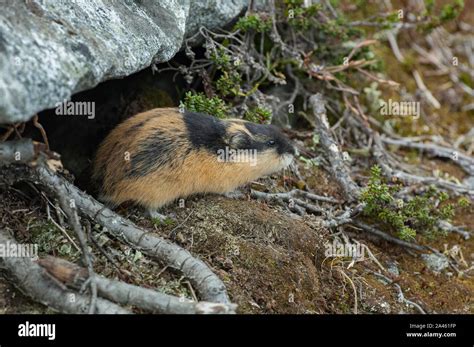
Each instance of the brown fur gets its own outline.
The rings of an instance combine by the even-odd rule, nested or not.
[[[164,108],[149,111],[132,117],[116,127],[107,137],[98,150],[94,164],[93,178],[102,182],[102,199],[116,205],[131,200],[149,209],[156,209],[174,200],[179,197],[183,198],[195,193],[223,193],[232,191],[239,186],[280,169],[284,166],[282,159],[275,151],[266,151],[257,155],[257,165],[252,166],[244,162],[219,162],[216,156],[204,149],[193,148],[186,136],[186,128],[182,115],[173,108]],[[171,162],[141,177],[128,177],[126,174],[131,162],[126,160],[126,155],[132,156],[139,146],[140,141],[152,135],[158,129],[174,140],[176,154],[174,158],[180,163]],[[240,120],[233,121],[229,119],[230,125],[227,132],[242,131],[252,136]]]

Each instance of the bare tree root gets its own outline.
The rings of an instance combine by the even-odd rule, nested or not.
[[[74,231],[79,241],[83,257],[84,262],[87,266],[89,277],[87,284],[89,285],[91,292],[91,301],[89,310],[89,314],[93,314],[95,310],[95,303],[97,299],[97,286],[95,282],[95,274],[93,269],[92,256],[89,251],[87,243],[87,238],[81,225],[80,224],[78,215],[76,211],[75,203],[72,201],[66,201],[66,196],[62,195],[63,196],[58,195],[61,207],[68,217],[68,221],[71,227]]]
[[[87,296],[68,290],[61,286],[48,275],[44,269],[27,257],[4,256],[6,257],[0,257],[0,268],[6,271],[7,276],[16,287],[26,295],[43,304],[61,313],[87,313],[90,304],[90,300]],[[96,313],[105,314],[126,314],[131,312],[105,299],[98,298],[95,303],[95,307]],[[12,246],[19,247],[15,240],[4,231],[0,230],[0,244],[7,246]]]
[[[381,139],[384,143],[410,148],[414,148],[419,150],[424,151],[434,156],[449,159],[460,166],[468,175],[474,176],[474,158],[463,153],[456,149],[437,145],[432,143],[421,143],[408,140],[404,139],[392,139],[381,135]]]
[[[355,226],[360,228],[369,233],[377,236],[387,241],[398,245],[403,247],[408,248],[419,251],[426,251],[427,249],[426,247],[416,244],[401,240],[379,230],[369,225],[359,221],[354,221],[350,222]]]
[[[254,190],[251,190],[250,196],[255,199],[262,200],[269,202],[276,202],[282,204],[286,206],[291,210],[296,212],[300,214],[304,214],[306,212],[314,214],[324,214],[326,210],[311,203],[306,202],[298,198],[298,195],[309,200],[325,202],[330,203],[337,204],[342,203],[339,201],[331,197],[327,197],[318,195],[308,192],[303,191],[298,189],[295,189],[288,192],[280,193],[267,193]]]
[[[39,182],[49,191],[59,196],[66,196],[74,201],[80,211],[106,228],[109,232],[122,239],[135,248],[139,249],[148,255],[157,259],[172,268],[182,272],[196,287],[202,299],[208,301],[219,303],[230,303],[224,284],[209,268],[204,262],[195,258],[186,250],[156,235],[141,230],[130,221],[120,216],[106,207],[59,176],[53,173],[46,166],[38,166],[35,171]]]
[[[129,284],[121,281],[109,279],[93,273],[92,278],[97,287],[98,295],[109,300],[125,306],[133,306],[149,312],[167,314],[210,314],[225,313],[223,314],[235,313],[236,304],[228,304],[205,302],[198,302],[165,294],[149,289]],[[91,278],[88,270],[65,260],[49,256],[38,261],[39,264],[44,268],[53,276],[67,286],[78,289],[82,287]]]
[[[367,271],[378,277],[379,277],[384,280],[387,284],[393,285],[397,290],[398,294],[398,301],[407,305],[415,308],[422,314],[426,314],[426,311],[418,304],[410,300],[406,299],[403,293],[403,291],[400,285],[381,273],[373,271],[369,269],[367,269]]]
[[[360,188],[352,179],[349,174],[348,168],[345,166],[343,155],[336,141],[335,141],[330,133],[330,127],[327,119],[325,103],[321,94],[318,93],[310,97],[309,102],[314,112],[316,129],[315,127],[316,134],[319,136],[321,146],[330,164],[330,168],[331,172],[340,186],[349,202],[356,201],[360,193]]]
[[[470,239],[471,235],[471,233],[460,226],[455,226],[450,223],[446,221],[441,221],[438,223],[438,227],[442,230],[448,232],[452,232],[456,233],[460,235],[466,240]]]
[[[230,301],[224,284],[209,268],[204,262],[195,258],[186,250],[156,235],[143,231],[128,220],[120,216],[104,206],[100,203],[51,170],[48,166],[49,162],[40,156],[33,167],[28,167],[24,165],[14,165],[2,170],[3,178],[11,184],[24,180],[39,184],[48,192],[58,197],[60,201],[72,202],[75,207],[84,215],[97,222],[118,238],[124,240],[132,247],[162,262],[167,266],[183,273],[193,284],[197,289],[202,300],[217,303],[229,304]],[[25,158],[36,157],[31,151],[35,148],[26,143],[20,145],[15,141],[1,144],[7,148],[11,146],[26,153],[20,157]],[[13,162],[8,156],[17,152],[8,149],[3,159],[0,152],[0,160],[6,159],[5,162]],[[70,218],[74,219],[74,213]],[[19,159],[19,163],[24,161]]]

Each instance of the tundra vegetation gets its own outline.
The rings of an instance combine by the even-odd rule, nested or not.
[[[268,1],[265,7],[252,0],[246,12],[226,29],[202,28],[184,43],[181,58],[151,67],[154,77],[173,72],[182,111],[205,112],[219,118],[239,118],[258,123],[279,124],[298,147],[298,156],[288,171],[244,186],[238,200],[204,196],[167,209],[177,220],[149,221],[132,209],[109,210],[50,167],[58,160],[38,143],[19,143],[18,150],[37,153],[36,166],[11,165],[2,169],[9,188],[0,193],[11,201],[2,208],[3,220],[23,226],[17,240],[29,240],[40,245],[40,261],[23,265],[38,283],[22,283],[20,274],[13,274],[12,281],[35,300],[62,312],[181,312],[185,313],[224,312],[330,313],[473,312],[473,255],[474,139],[474,61],[474,12],[461,1],[352,1],[330,0],[313,3],[301,0]],[[45,289],[53,287],[61,298],[68,291],[40,278],[43,270],[77,294],[75,303],[60,302],[44,295]],[[327,247],[335,242],[363,251],[361,255],[327,257]],[[27,207],[32,215],[19,218],[13,211]],[[15,125],[13,130],[6,129],[5,141],[19,131]],[[25,309],[44,311],[43,305]],[[447,265],[440,269],[431,259]],[[19,266],[12,260],[6,266]]]

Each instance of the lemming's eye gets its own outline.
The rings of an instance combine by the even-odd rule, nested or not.
[[[266,143],[270,146],[274,146],[275,145],[275,141],[274,140],[270,140]]]

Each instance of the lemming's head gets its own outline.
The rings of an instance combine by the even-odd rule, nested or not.
[[[295,148],[287,137],[277,127],[270,125],[258,124],[240,120],[229,120],[227,123],[227,129],[226,138],[230,148],[238,150],[251,150],[255,152],[257,157],[257,165],[269,165],[269,171],[274,171],[288,166],[291,162],[295,153]]]
[[[250,155],[252,166],[259,166],[260,170],[264,175],[278,170],[288,166],[291,162],[295,153],[295,149],[288,138],[276,127],[272,125],[257,124],[239,119],[234,119],[220,120],[215,117],[199,113],[187,112],[184,115],[184,120],[190,142],[195,149],[204,149],[209,152],[218,155],[222,154],[222,152],[234,154],[238,152],[241,156]],[[233,157],[233,162],[243,162],[237,158]]]

